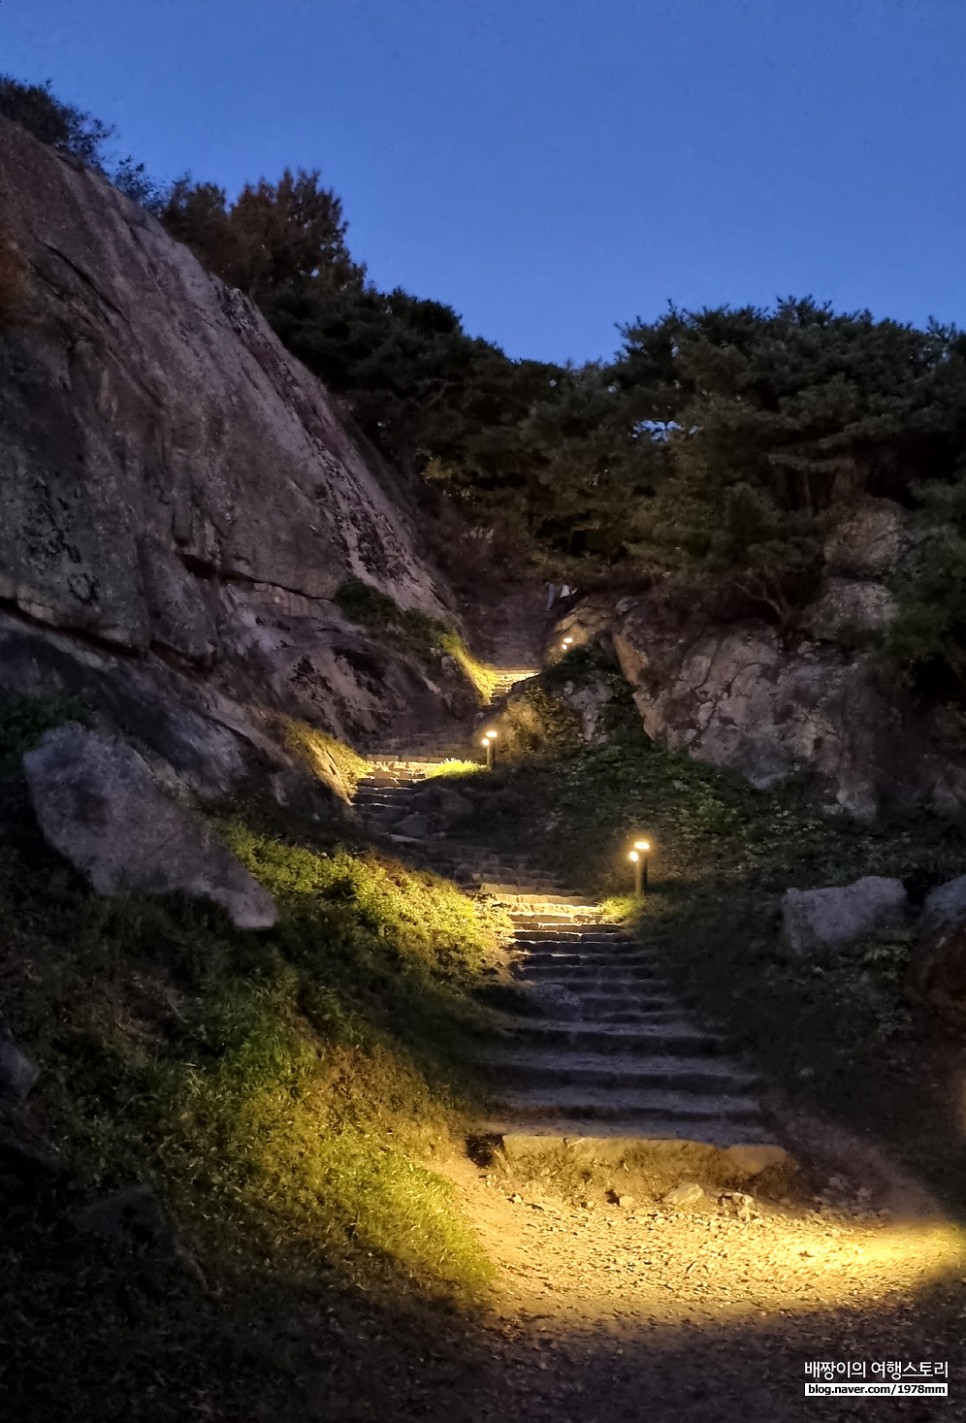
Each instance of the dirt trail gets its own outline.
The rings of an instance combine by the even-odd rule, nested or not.
[[[467,1162],[452,1162],[449,1174],[498,1271],[480,1357],[463,1387],[438,1400],[433,1417],[600,1423],[635,1420],[731,1423],[825,1417],[856,1419],[966,1418],[962,1341],[966,1294],[966,1253],[959,1231],[938,1217],[911,1222],[824,1209],[758,1208],[742,1221],[732,1201],[709,1199],[680,1211],[647,1199],[629,1205],[571,1205],[552,1195],[520,1190]],[[838,1361],[945,1361],[950,1367],[950,1398],[804,1399],[806,1360]]]

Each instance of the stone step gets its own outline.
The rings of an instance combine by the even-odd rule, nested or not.
[[[418,771],[410,771],[398,767],[394,769],[386,769],[361,779],[357,784],[357,788],[364,791],[385,789],[408,792],[417,783],[422,785],[426,778],[425,769]]]
[[[591,904],[578,905],[552,905],[545,913],[535,909],[524,909],[514,906],[508,906],[510,919],[518,929],[524,932],[558,928],[565,933],[588,932],[595,930],[612,930],[617,933],[623,933],[621,927],[610,923],[603,918],[600,908]]]
[[[551,929],[555,928],[570,929],[584,926],[590,927],[596,922],[588,913],[576,911],[570,914],[563,912],[562,907],[558,906],[560,912],[552,913],[521,913],[510,910],[509,917],[515,929]]]
[[[407,772],[387,770],[376,775],[366,778],[364,782],[358,783],[357,788],[363,791],[382,790],[398,794],[409,794],[417,788],[424,788],[427,778],[424,772]]]
[[[626,980],[632,981],[639,977],[651,978],[663,981],[663,974],[654,961],[644,956],[619,956],[606,949],[599,952],[576,950],[569,955],[556,955],[527,952],[514,954],[511,966],[516,973],[524,972],[540,978],[561,976],[592,979],[613,979],[614,989]]]
[[[559,1051],[570,1049],[587,1052],[642,1056],[665,1054],[677,1056],[719,1056],[725,1054],[727,1048],[721,1038],[707,1033],[678,1018],[673,1022],[634,1026],[609,1025],[583,1020],[573,1022],[556,1019],[530,1019],[504,1024],[504,1035],[499,1040],[509,1046],[542,1047]]]
[[[729,1096],[744,1096],[759,1086],[759,1078],[738,1069],[726,1059],[652,1056],[625,1062],[603,1054],[571,1052],[558,1053],[508,1049],[479,1057],[476,1063],[485,1078],[525,1089],[551,1085],[631,1090],[669,1089],[690,1094],[724,1093]]]
[[[649,963],[600,965],[590,961],[584,962],[574,961],[560,964],[528,957],[511,959],[510,972],[515,978],[543,984],[566,981],[580,986],[581,995],[588,993],[623,995],[627,1004],[627,994],[634,995],[635,1002],[641,991],[668,992],[667,981],[659,970]]]
[[[514,885],[487,881],[483,886],[484,891],[494,896],[507,899],[515,911],[525,913],[546,911],[553,913],[562,908],[592,914],[600,913],[599,907],[580,896],[564,892],[547,894],[533,894]]]
[[[512,977],[519,982],[564,987],[579,994],[585,989],[592,989],[617,991],[622,989],[630,994],[643,987],[661,990],[666,987],[666,979],[649,967],[643,966],[636,968],[604,969],[591,965],[574,966],[561,968],[537,965],[530,961],[512,963],[510,970]]]
[[[624,991],[615,993],[608,991],[600,992],[593,990],[580,992],[579,998],[582,1011],[586,1018],[599,1021],[613,1014],[612,1022],[624,1018],[629,1022],[644,1015],[680,1013],[680,1005],[673,995],[664,991]]]
[[[586,994],[580,994],[583,1011],[583,1021],[593,1024],[610,1025],[644,1026],[670,1023],[680,1016],[680,1005],[673,1004],[666,1008],[601,1008],[587,1002]]]
[[[690,1120],[716,1118],[761,1124],[761,1111],[753,1097],[712,1092],[704,1094],[676,1090],[672,1087],[641,1090],[586,1087],[578,1084],[571,1086],[537,1088],[532,1091],[508,1091],[500,1096],[499,1105],[521,1119],[536,1117],[546,1120],[558,1116],[571,1119],[618,1120],[630,1122],[659,1115],[684,1127]]]
[[[495,881],[512,886],[515,893],[522,893],[534,896],[563,893],[556,878],[548,871],[541,872],[529,867],[491,862],[481,862],[468,857],[452,857],[462,864],[473,867],[479,874],[481,879],[491,883]]]
[[[613,968],[618,969],[629,966],[648,966],[658,971],[654,956],[636,946],[615,946],[607,942],[597,945],[591,945],[578,942],[566,946],[556,945],[549,947],[530,945],[522,945],[514,938],[513,945],[521,955],[519,962],[530,964],[542,968],[549,966],[567,967],[578,965],[590,965],[600,968]]]
[[[620,972],[631,968],[649,968],[659,977],[662,972],[661,967],[648,954],[634,951],[627,954],[619,953],[606,946],[591,948],[576,946],[569,950],[544,951],[529,946],[521,947],[515,940],[509,946],[514,954],[513,962],[519,967],[532,967],[538,972],[546,972],[556,969],[563,971],[579,967],[590,967],[596,970]]]
[[[647,1033],[657,1026],[673,1028],[681,1025],[683,1021],[679,1004],[672,1002],[662,1002],[660,995],[640,994],[640,1003],[633,992],[625,993],[622,1007],[606,1006],[587,1000],[588,996],[578,989],[565,990],[575,1002],[573,1014],[565,1011],[560,1003],[561,985],[522,982],[517,980],[516,987],[524,993],[524,998],[535,1010],[529,1021],[555,1023],[571,1022],[585,1028],[639,1027]],[[650,1001],[657,996],[657,1003]]]
[[[619,943],[634,943],[624,938],[619,929],[610,929],[607,925],[595,923],[587,926],[573,926],[521,927],[515,930],[514,941],[535,950],[542,947],[614,946]]]
[[[442,760],[406,761],[390,762],[377,766],[357,783],[372,786],[387,784],[409,784],[417,780],[422,781],[428,777],[435,778],[444,762]]]
[[[479,1136],[499,1139],[508,1157],[514,1159],[540,1152],[555,1152],[565,1148],[586,1159],[612,1159],[618,1163],[629,1152],[645,1153],[648,1149],[666,1144],[678,1151],[685,1143],[727,1151],[743,1147],[756,1148],[758,1153],[767,1153],[770,1160],[787,1160],[787,1154],[774,1142],[774,1134],[759,1123],[717,1117],[681,1119],[654,1112],[634,1119],[592,1120],[551,1115],[544,1119],[535,1116],[520,1124],[507,1114],[500,1116],[495,1113],[478,1127]]]

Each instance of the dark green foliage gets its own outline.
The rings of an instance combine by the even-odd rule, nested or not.
[[[443,648],[448,632],[443,624],[416,610],[404,610],[380,590],[358,578],[353,577],[343,581],[332,600],[348,618],[359,625],[403,635],[410,643],[425,650]]]
[[[389,628],[397,621],[400,611],[393,600],[372,585],[355,576],[344,581],[337,590],[332,600],[348,618],[360,625],[376,628]]]
[[[839,315],[811,301],[788,298],[769,311],[751,308],[681,312],[672,308],[659,323],[628,326],[613,375],[625,401],[638,401],[650,420],[664,422],[668,462],[640,551],[642,559],[690,576],[704,572],[732,587],[737,598],[785,623],[816,588],[822,567],[821,542],[824,531],[859,495],[870,493],[906,501],[919,478],[951,476],[966,406],[966,367],[962,340],[955,330],[931,325],[925,332],[860,313]]]
[[[76,106],[64,102],[53,95],[49,81],[43,84],[26,84],[8,75],[0,77],[0,115],[20,124],[42,142],[62,152],[70,154],[109,178],[111,182],[133,200],[146,208],[158,209],[163,199],[163,189],[145,173],[144,163],[138,163],[130,156],[112,162],[108,155],[108,147],[115,134],[114,128]]]
[[[80,698],[72,697],[47,698],[29,697],[0,698],[0,767],[18,763],[23,754],[33,746],[43,733],[67,721],[77,721],[88,725],[91,711]]]
[[[0,77],[0,115],[25,127],[42,142],[63,152],[70,153],[94,168],[103,169],[105,146],[113,135],[111,127],[75,106],[63,102],[53,95],[49,81],[43,84],[25,84],[6,74]]]
[[[507,527],[526,516],[528,466],[539,457],[523,426],[532,403],[548,389],[556,369],[538,362],[512,362],[491,344],[467,336],[455,311],[437,302],[421,300],[399,290],[386,294],[367,286],[327,296],[317,292],[283,292],[266,304],[267,315],[281,338],[301,360],[347,400],[357,422],[384,453],[409,472],[425,474]]]
[[[520,755],[533,759],[553,760],[573,754],[581,743],[579,715],[562,699],[539,683],[524,688],[519,695],[514,709],[512,737],[515,757]]]
[[[920,490],[921,508],[916,539],[896,579],[900,613],[887,632],[886,651],[918,690],[933,694],[958,697],[966,686],[966,462],[962,463],[957,480],[947,484],[929,483]]]
[[[155,214],[159,214],[167,198],[167,188],[152,178],[146,171],[145,165],[128,156],[115,165],[108,175],[113,185],[140,206]]]

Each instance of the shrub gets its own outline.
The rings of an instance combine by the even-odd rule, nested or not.
[[[6,74],[0,77],[0,115],[23,126],[40,141],[63,152],[70,153],[95,168],[103,169],[103,148],[114,132],[109,126],[75,106],[65,103],[54,96],[49,81],[43,84],[25,84]]]
[[[372,585],[354,576],[343,581],[337,590],[332,601],[350,620],[362,626],[378,629],[387,629],[399,624],[401,611],[391,598]]]
[[[349,746],[329,734],[298,719],[279,717],[276,723],[282,742],[308,770],[332,787],[341,795],[352,796],[359,781],[368,771],[367,761]]]

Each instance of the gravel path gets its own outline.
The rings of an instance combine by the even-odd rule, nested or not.
[[[449,1172],[499,1271],[491,1311],[486,1323],[481,1357],[459,1387],[434,1400],[433,1418],[515,1419],[525,1423],[618,1423],[618,1419],[652,1423],[748,1423],[752,1420],[966,1418],[962,1341],[966,1312],[966,1249],[959,1231],[939,1217],[914,1223],[838,1211],[757,1206],[741,1221],[734,1200],[707,1198],[697,1207],[675,1210],[656,1202],[572,1206],[555,1197],[522,1193],[468,1163],[454,1162]],[[805,1361],[941,1360],[949,1362],[950,1398],[804,1399]]]

